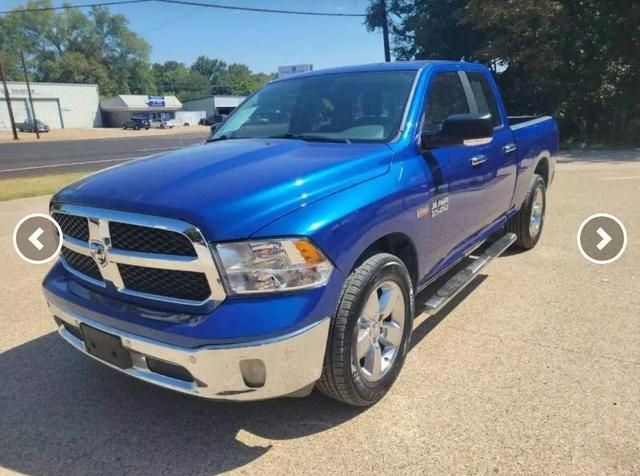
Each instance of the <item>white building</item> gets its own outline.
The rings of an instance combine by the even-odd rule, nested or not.
[[[67,128],[89,128],[101,126],[101,117],[99,107],[99,99],[98,86],[94,84],[38,83],[31,83],[31,93],[33,100],[36,118],[46,124],[52,129]],[[9,94],[16,124],[33,119],[33,111],[31,111],[26,83],[22,82],[8,82]],[[11,125],[4,88],[0,87],[0,130],[11,129]]]
[[[209,116],[216,114],[229,114],[247,98],[243,96],[219,95],[215,95],[186,101],[183,105],[183,109],[186,111],[205,111],[206,115]]]
[[[175,112],[181,110],[183,105],[175,96],[130,95],[119,95],[113,97],[103,98],[100,102],[100,107],[103,113],[104,123],[104,127],[120,127],[122,123],[134,115],[138,117],[144,117],[148,119],[175,119]]]
[[[297,65],[278,66],[278,78],[284,78],[296,74],[313,71],[313,64],[301,64]]]

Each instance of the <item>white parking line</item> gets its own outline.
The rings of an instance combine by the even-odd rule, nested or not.
[[[174,147],[165,147],[153,148],[137,149],[136,152],[156,151],[173,150],[183,148],[183,146],[176,146]]]
[[[105,163],[114,162],[120,162],[129,161],[135,159],[140,159],[150,157],[149,155],[145,156],[133,157],[113,159],[108,159],[92,161],[87,161],[68,163],[47,165],[26,167],[0,170],[0,174],[5,173],[25,171],[34,170],[65,167],[81,165],[85,165]]]

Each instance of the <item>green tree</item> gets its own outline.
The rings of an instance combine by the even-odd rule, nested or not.
[[[227,90],[229,94],[240,95],[249,95],[261,87],[267,82],[274,79],[275,75],[270,75],[262,73],[253,73],[247,65],[235,63],[228,66],[227,70],[220,76],[219,85]]]
[[[461,24],[456,17],[456,12],[466,4],[466,0],[394,0],[388,1],[388,17],[393,38],[393,48],[396,58],[401,60],[418,59],[422,60],[446,58],[455,59],[468,58],[474,47],[483,41],[482,34],[471,25]],[[379,0],[373,0],[367,12],[366,25],[370,31],[381,28],[383,20]]]
[[[7,58],[17,58],[19,50],[25,51],[33,79],[56,82],[76,82],[80,79],[97,82],[103,95],[134,92],[143,86],[148,87],[153,76],[145,73],[141,65],[148,64],[150,46],[134,32],[129,29],[126,17],[112,14],[104,7],[93,7],[87,16],[78,9],[71,8],[59,12],[47,11],[32,13],[20,13],[22,9],[52,6],[51,0],[29,0],[24,7],[19,7],[3,18],[0,24],[0,37],[4,39],[0,46],[0,54]],[[14,67],[15,61],[6,61],[11,67],[7,74],[12,79],[21,80],[21,73]]]
[[[200,55],[191,66],[191,70],[197,72],[207,79],[211,85],[216,85],[220,80],[220,79],[227,69],[227,65],[223,60],[215,59]]]
[[[168,93],[175,94],[182,102],[200,96],[204,96],[210,94],[211,87],[209,81],[201,74],[188,67],[183,63],[172,61],[168,61],[163,64],[157,63],[153,65],[153,70],[155,77],[155,81],[158,87],[160,93]]]
[[[481,61],[492,67],[500,84],[508,110],[513,114],[552,113],[560,120],[563,138],[589,141],[626,142],[640,143],[640,3],[636,0],[403,0],[392,0],[390,5],[394,50],[399,59],[458,59],[462,57],[471,61]],[[368,28],[377,28],[381,21],[376,16],[376,9],[371,7],[367,21]]]

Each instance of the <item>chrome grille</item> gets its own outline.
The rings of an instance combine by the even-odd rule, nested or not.
[[[64,234],[80,240],[87,241],[89,240],[89,228],[88,221],[86,217],[57,213],[53,213],[52,216],[59,224]]]
[[[181,234],[170,231],[142,226],[116,222],[109,222],[109,228],[112,247],[120,249],[151,253],[170,254],[185,256],[197,256],[191,242],[187,237]]]
[[[199,305],[209,302],[218,303],[227,298],[213,258],[207,243],[199,230],[193,226],[179,220],[101,209],[62,204],[53,204],[51,214],[62,226],[64,237],[61,263],[74,275],[105,287],[109,282],[121,293],[158,301],[171,302],[188,305]],[[87,225],[87,232],[83,235],[81,225],[84,221]]]
[[[204,301],[210,294],[210,290],[206,279],[205,274],[188,271],[178,271],[149,268],[123,264],[119,264],[118,267],[125,286],[128,289],[145,293],[167,296],[178,299],[182,299],[198,301]]]
[[[100,281],[102,277],[98,266],[92,257],[77,253],[63,246],[61,250],[62,255],[68,266],[78,272]]]

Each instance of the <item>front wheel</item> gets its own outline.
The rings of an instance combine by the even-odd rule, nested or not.
[[[380,253],[368,259],[350,274],[345,285],[336,315],[332,321],[322,375],[317,385],[320,391],[332,398],[354,406],[369,406],[380,400],[392,386],[400,372],[407,352],[413,325],[414,299],[411,279],[406,267],[400,259],[390,254]]]
[[[539,175],[535,174],[530,188],[527,194],[520,210],[511,218],[506,227],[507,232],[515,233],[517,237],[516,246],[526,250],[531,249],[536,246],[541,236],[544,225],[546,209],[546,186],[543,178]]]

